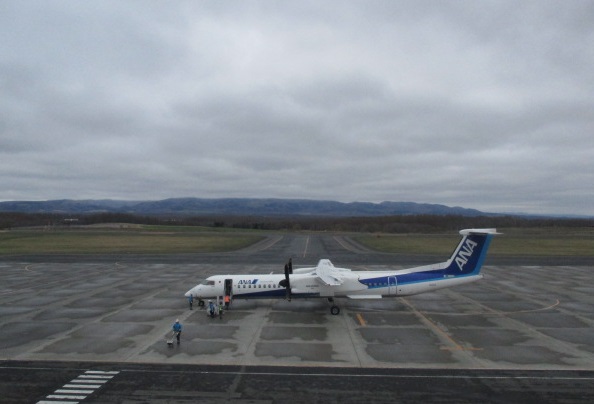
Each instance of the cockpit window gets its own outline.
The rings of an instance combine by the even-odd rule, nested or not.
[[[215,281],[211,280],[205,280],[200,283],[202,285],[210,286],[214,286],[215,285]]]

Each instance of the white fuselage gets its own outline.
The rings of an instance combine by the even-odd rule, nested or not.
[[[291,274],[291,281],[292,297],[325,298],[329,297],[376,298],[413,295],[452,286],[460,285],[482,279],[482,275],[473,275],[462,277],[424,277],[416,279],[410,270],[399,270],[395,271],[352,271],[345,282],[337,286],[329,286],[308,274]],[[208,284],[204,282],[189,290],[185,295],[200,299],[210,299],[224,295],[225,280],[231,280],[233,299],[268,298],[286,298],[286,288],[279,283],[286,278],[281,274],[258,274],[256,275],[217,275],[207,278]]]
[[[231,275],[219,275],[211,276],[188,291],[185,295],[200,300],[224,297],[227,303],[230,299],[273,298],[322,298],[347,297],[353,299],[376,299],[384,297],[406,296],[469,283],[483,278],[480,272],[491,238],[497,233],[495,229],[467,229],[459,232],[463,237],[451,256],[446,262],[406,269],[387,271],[354,271],[344,268],[337,268],[327,259],[321,259],[316,267],[293,269],[288,264],[285,268],[285,274]],[[337,314],[339,309],[333,306],[332,313]]]

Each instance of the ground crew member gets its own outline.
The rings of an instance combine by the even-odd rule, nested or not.
[[[222,319],[223,317],[223,303],[221,303],[223,302],[219,303],[219,308],[218,306],[219,314],[219,318]]]
[[[193,310],[193,295],[191,294],[190,293],[189,298],[188,296],[190,310]]]
[[[178,345],[180,342],[180,338],[182,330],[182,325],[179,321],[179,319],[176,319],[176,321],[173,326],[173,331],[176,336]]]
[[[228,295],[226,295],[224,296],[225,308],[228,309],[230,302],[230,296]]]
[[[208,315],[212,318],[214,318],[215,314],[215,306],[212,301],[213,300],[209,300],[208,309],[207,315]]]

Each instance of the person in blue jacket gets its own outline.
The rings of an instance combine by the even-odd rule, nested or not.
[[[212,318],[214,318],[216,313],[216,308],[212,300],[209,300],[208,306],[208,310],[207,315],[211,317]]]
[[[178,345],[180,342],[180,338],[182,330],[182,325],[179,321],[179,319],[176,319],[176,321],[173,326],[173,331],[176,336]]]

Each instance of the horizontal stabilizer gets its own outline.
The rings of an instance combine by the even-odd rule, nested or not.
[[[482,229],[468,229],[460,230],[460,235],[467,236],[465,235],[478,234],[484,234],[482,235],[489,234],[496,235],[502,233],[498,233],[495,228],[486,228]]]

